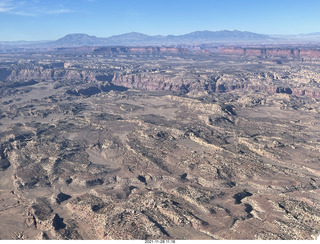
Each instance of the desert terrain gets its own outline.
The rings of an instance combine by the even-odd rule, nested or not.
[[[224,47],[213,53],[209,48],[196,52],[184,47],[151,48],[133,47],[97,48],[96,47],[59,49],[54,51],[11,53],[0,53],[0,239],[143,239],[181,240],[186,239],[219,240],[260,239],[264,240],[293,239],[316,239],[320,232],[320,63],[318,50],[303,48],[255,48]]]

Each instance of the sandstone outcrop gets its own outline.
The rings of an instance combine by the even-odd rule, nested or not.
[[[138,67],[132,67],[129,63],[116,65],[109,63],[98,65],[94,63],[88,67],[75,61],[66,63],[56,61],[51,64],[47,62],[10,65],[0,69],[0,75],[3,85],[0,93],[9,94],[11,89],[15,89],[23,86],[30,87],[44,81],[52,83],[55,89],[69,85],[68,93],[76,95],[85,94],[95,94],[113,89],[122,89],[129,88],[136,89],[155,90],[174,91],[182,94],[202,92],[209,94],[215,92],[229,92],[234,90],[255,91],[274,93],[285,93],[297,96],[305,96],[318,99],[320,94],[319,73],[309,70],[307,61],[297,61],[302,63],[302,69],[297,73],[290,72],[290,65],[295,66],[293,56],[302,58],[301,53],[307,50],[281,49],[239,48],[226,47],[220,50],[224,53],[237,54],[231,58],[235,60],[239,57],[253,54],[258,56],[264,55],[266,65],[278,67],[271,71],[266,71],[258,62],[244,61],[244,69],[238,70],[230,64],[226,70],[212,69],[207,61],[198,71],[196,63],[185,62],[177,57],[175,62],[179,62],[183,65],[189,65],[190,69],[182,70],[174,65],[164,68],[151,68],[149,64],[145,63]],[[163,50],[175,52],[173,48],[149,48],[144,58],[154,59],[154,53]],[[100,48],[101,55],[108,57],[113,48]],[[277,57],[288,58],[280,64],[271,59]],[[226,58],[218,55],[213,57],[212,64],[217,60]],[[140,48],[126,48],[126,53],[130,56],[130,52]],[[117,52],[124,52],[120,47]],[[92,54],[92,59],[99,55]],[[191,53],[188,57],[193,58]],[[199,54],[202,58],[206,57]]]
[[[158,54],[94,54],[67,54],[55,53],[5,56],[0,65],[1,86],[0,109],[0,239],[40,239],[89,240],[140,239],[144,240],[217,239],[314,239],[320,234],[320,170],[319,115],[320,111],[319,90],[320,77],[315,63],[294,59],[279,59],[215,54],[198,55]]]
[[[221,47],[220,49],[219,47],[219,52],[223,54],[241,55],[246,56],[256,56],[266,58],[273,58],[277,57],[293,59],[313,58],[318,59],[320,58],[320,50],[318,49],[312,49],[290,48],[273,48],[253,47]]]

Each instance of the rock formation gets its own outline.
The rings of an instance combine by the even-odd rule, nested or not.
[[[0,54],[0,104],[0,239],[140,239],[144,240],[217,239],[314,239],[320,234],[320,155],[319,128],[320,98],[318,66],[310,61],[288,58],[284,59],[251,57],[245,55],[178,53],[173,49],[160,54],[149,48],[146,54],[136,54],[133,48],[127,55],[104,52],[71,53]]]

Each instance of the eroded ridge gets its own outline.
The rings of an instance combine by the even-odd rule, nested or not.
[[[103,57],[94,58],[66,57],[62,64],[57,64],[57,57],[30,57],[30,68],[18,69],[17,57],[11,57],[11,61],[1,63],[1,81],[0,142],[0,239],[315,239],[320,233],[320,164],[319,120],[320,104],[315,96],[298,95],[286,89],[294,87],[301,89],[318,89],[318,78],[315,67],[311,64],[288,60],[279,66],[271,60],[241,59],[236,60],[232,57],[216,57],[202,56],[195,63],[195,56],[156,57],[152,56]],[[279,83],[282,88],[273,92],[267,88]],[[51,66],[39,68],[41,62]],[[258,85],[251,90],[249,83]],[[148,64],[142,65],[143,60],[149,60]],[[37,63],[33,67],[31,60]]]

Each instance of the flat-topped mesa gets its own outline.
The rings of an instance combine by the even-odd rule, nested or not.
[[[274,57],[295,58],[316,58],[316,59],[320,58],[320,50],[316,49],[309,49],[287,48],[273,48],[253,47],[221,47],[220,49],[219,47],[219,52],[223,54],[240,55],[249,56],[270,57]]]
[[[303,59],[304,57],[307,58],[320,58],[320,50],[300,50],[300,55]]]
[[[95,54],[186,54],[191,52],[187,49],[185,48],[171,47],[102,47],[100,48],[96,48],[94,51]]]

